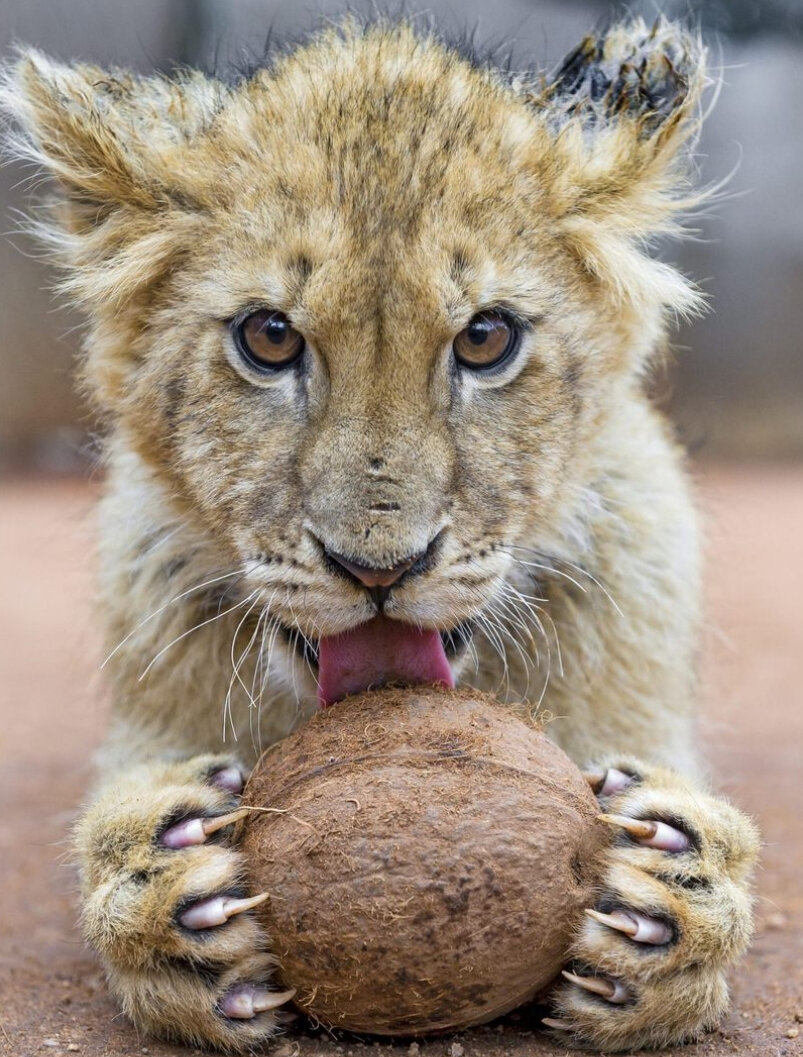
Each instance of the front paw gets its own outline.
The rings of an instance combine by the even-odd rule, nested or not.
[[[555,999],[558,1017],[544,1021],[568,1043],[610,1051],[670,1045],[694,1038],[716,1025],[729,1004],[724,969],[745,950],[751,935],[751,900],[747,881],[758,850],[758,837],[752,822],[726,802],[703,793],[673,772],[628,761],[620,761],[589,778],[600,801],[601,815],[615,833],[607,853],[596,907],[591,906],[571,950],[571,960]]]
[[[254,1048],[276,1032],[278,1008],[292,996],[270,989],[273,962],[263,933],[251,911],[268,897],[264,894],[251,895],[246,888],[243,856],[232,843],[234,825],[244,813],[239,805],[244,775],[233,760],[205,755],[184,763],[147,764],[127,774],[83,816],[76,833],[84,891],[82,919],[86,937],[103,957],[110,984],[126,1012],[140,1029],[155,1035],[238,1052]]]

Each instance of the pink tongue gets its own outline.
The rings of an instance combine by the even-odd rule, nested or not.
[[[452,688],[454,680],[439,633],[435,630],[418,628],[379,616],[342,634],[321,637],[319,644],[319,703],[325,708],[349,694],[398,682],[408,684],[439,683]]]

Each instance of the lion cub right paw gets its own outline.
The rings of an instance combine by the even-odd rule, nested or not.
[[[268,897],[264,894],[250,895],[246,889],[243,856],[232,843],[233,824],[241,817],[238,800],[244,784],[243,770],[230,757],[204,756],[180,763],[156,763],[138,766],[96,802],[77,825],[76,840],[81,862],[84,897],[82,920],[86,938],[102,955],[110,984],[126,1012],[140,1029],[165,1038],[237,1052],[253,1049],[277,1031],[277,1009],[292,997],[291,993],[270,989],[273,961],[263,932],[251,911]]]

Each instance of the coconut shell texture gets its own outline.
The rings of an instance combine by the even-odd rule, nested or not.
[[[297,989],[295,1004],[325,1025],[384,1035],[414,1035],[483,1023],[531,999],[553,980],[564,963],[572,935],[592,897],[599,854],[605,839],[594,796],[576,766],[530,722],[478,692],[417,688],[369,692],[352,697],[319,714],[264,754],[245,789],[244,803],[270,809],[252,813],[245,823],[244,842],[254,891],[267,891],[271,898],[260,909],[278,961],[280,986]]]

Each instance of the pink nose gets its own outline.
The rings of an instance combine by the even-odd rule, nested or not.
[[[335,552],[327,551],[328,556],[339,564],[368,589],[379,588],[390,588],[417,561],[420,555],[414,555],[390,568],[376,568],[365,566],[349,560]]]

